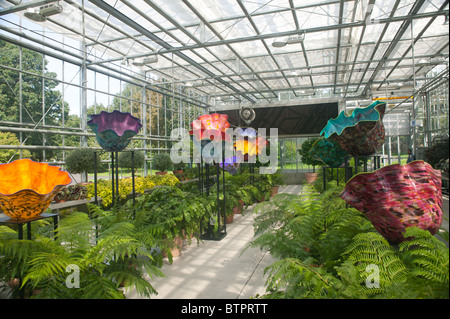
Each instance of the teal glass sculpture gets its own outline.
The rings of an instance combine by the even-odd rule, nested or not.
[[[328,166],[334,168],[340,167],[345,161],[349,154],[344,150],[342,148],[339,144],[332,140],[324,138],[321,138],[314,143],[311,148],[309,152],[311,156],[316,159],[321,161]]]
[[[367,107],[363,108],[356,108],[350,116],[346,116],[345,112],[341,112],[337,118],[329,120],[327,124],[319,134],[339,144],[341,148],[351,155],[356,156],[368,156],[374,154],[383,143],[385,138],[385,129],[382,121],[384,116],[386,104],[385,102],[376,101]]]

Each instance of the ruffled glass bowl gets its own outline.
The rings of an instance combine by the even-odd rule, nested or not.
[[[348,155],[348,153],[342,149],[340,145],[332,140],[323,138],[321,138],[314,143],[310,149],[309,154],[314,158],[321,161],[330,167],[335,168],[340,167],[345,161]]]
[[[128,113],[121,112],[115,109],[113,112],[107,112],[103,111],[98,114],[91,115],[87,124],[96,135],[97,141],[102,148],[107,151],[121,151],[127,147],[131,140],[139,131],[142,126],[139,119]]]
[[[356,175],[348,181],[340,196],[349,204],[366,215],[378,232],[390,242],[396,244],[404,240],[403,233],[407,227],[415,226],[428,231],[433,235],[439,230],[443,217],[443,205],[441,185],[441,172],[433,169],[431,165],[423,161],[414,161],[404,165],[396,164],[390,165],[369,173],[361,173]]]
[[[192,130],[188,132],[190,133],[192,139],[196,139],[197,141],[201,141],[201,150],[202,158],[208,162],[213,160],[221,163],[221,155],[216,157],[212,150],[214,150],[211,146],[211,153],[204,152],[205,147],[210,146],[211,140],[217,143],[222,142],[222,149],[224,146],[225,141],[230,141],[231,137],[225,131],[230,127],[230,123],[227,121],[228,117],[226,114],[221,114],[215,113],[213,114],[206,114],[201,116],[196,120],[191,123]]]
[[[339,144],[343,150],[354,156],[366,156],[373,155],[383,143],[385,138],[385,129],[382,121],[384,116],[386,103],[377,101],[365,108],[356,108],[350,116],[346,116],[345,112],[341,112],[337,118],[329,120],[327,124],[320,133],[320,135],[332,140]]]
[[[220,167],[223,169],[224,169],[231,174],[233,174],[237,173],[240,167],[240,159],[236,156],[231,156],[233,157],[225,158],[225,165],[224,163],[220,163]]]
[[[230,123],[227,121],[228,117],[226,114],[221,114],[216,113],[212,114],[206,114],[201,116],[196,120],[191,123],[192,130],[188,133],[193,136],[198,140],[214,140],[214,138],[220,136],[222,139],[222,141],[229,140],[228,134],[226,134],[226,130],[230,127]]]
[[[37,217],[47,209],[56,194],[57,194],[67,185],[71,183],[71,179],[67,172],[61,171],[59,167],[49,165],[45,163],[35,162],[29,159],[20,159],[7,164],[0,164],[0,210],[9,217],[16,220],[24,220]]]

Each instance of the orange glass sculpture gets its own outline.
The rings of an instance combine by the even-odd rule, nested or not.
[[[0,164],[0,211],[11,218],[17,220],[24,220],[37,217],[47,209],[55,195],[64,187],[72,181],[67,172],[61,171],[59,167],[33,161],[29,159],[20,159],[7,164]]]

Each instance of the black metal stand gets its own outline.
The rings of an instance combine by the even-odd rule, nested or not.
[[[339,183],[339,169],[344,168],[345,170],[345,183],[353,176],[353,167],[349,166],[349,162],[350,158],[354,158],[355,166],[355,174],[358,174],[359,162],[361,160],[363,160],[363,172],[368,172],[368,162],[369,158],[373,158],[373,167],[375,171],[381,167],[381,155],[372,155],[370,156],[351,156],[346,158],[345,162],[344,167],[340,167],[336,168],[337,180],[337,186]],[[323,189],[326,190],[327,176],[327,168],[331,168],[333,171],[333,167],[323,167]]]
[[[38,216],[31,218],[23,220],[19,220],[13,219],[7,216],[0,218],[0,225],[7,224],[12,224],[17,225],[18,229],[18,239],[23,241],[23,225],[26,224],[27,226],[27,240],[32,240],[31,229],[31,222],[43,219],[49,218],[53,218],[54,229],[53,231],[55,235],[53,240],[57,240],[58,236],[57,235],[57,231],[59,219],[59,213],[43,213]],[[25,293],[23,289],[19,289],[19,299],[25,299]],[[23,286],[22,285],[22,279],[23,278],[19,277],[19,287]]]
[[[217,209],[215,216],[206,221],[202,221],[200,225],[200,238],[203,240],[214,240],[219,241],[224,238],[227,234],[226,230],[225,215],[226,204],[225,183],[225,170],[222,171],[222,183],[223,201],[220,201],[220,173],[219,164],[216,164],[217,168],[216,175],[216,181],[217,193],[216,197]],[[210,164],[205,163],[205,177],[203,171],[203,161],[202,158],[199,167],[199,185],[200,193],[210,197],[209,189],[210,191],[210,182],[209,184],[210,177],[209,173],[210,169]],[[222,157],[222,162],[225,162],[223,152]],[[204,222],[208,222],[207,227],[204,227]],[[214,228],[216,221],[217,223],[217,228],[215,231]]]
[[[23,239],[23,225],[26,224],[27,226],[27,240],[31,240],[31,222],[39,220],[48,218],[52,218],[53,220],[54,226],[55,240],[57,240],[57,231],[59,219],[59,213],[43,213],[38,216],[28,219],[23,220],[19,220],[13,219],[7,216],[0,218],[0,225],[5,224],[14,224],[18,226],[18,239],[22,240]]]
[[[112,194],[112,205],[114,206],[118,201],[120,196],[119,191],[119,168],[118,152],[113,151],[111,154],[111,172],[112,190],[111,188]],[[131,152],[131,163],[132,185],[132,192],[133,208],[135,205],[136,194],[135,187],[135,175],[134,171],[135,167],[135,151],[133,150],[129,152]],[[97,157],[97,150],[94,153],[94,182],[95,200],[95,204],[98,205],[98,197],[97,186],[98,180],[97,176],[98,172]],[[135,213],[133,209],[133,219]]]
[[[344,167],[339,167],[335,168],[336,170],[336,185],[339,185],[339,170],[344,168],[345,176],[344,178],[346,183],[351,176],[352,176],[353,172],[353,167],[348,165],[347,159]],[[331,178],[333,178],[333,167],[323,167],[323,189],[326,190],[327,176],[327,169],[330,168],[331,170]]]

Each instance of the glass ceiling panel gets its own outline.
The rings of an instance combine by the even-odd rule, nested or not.
[[[273,96],[272,90],[291,90],[299,87],[311,90],[341,88],[366,93],[363,89],[378,89],[388,73],[389,81],[409,81],[412,76],[411,30],[402,26],[413,25],[415,63],[422,58],[435,61],[448,59],[448,24],[444,24],[449,2],[442,0],[402,0],[394,13],[395,0],[375,0],[372,8],[367,0],[347,1],[333,0],[220,0],[98,0],[84,1],[86,14],[82,17],[82,0],[59,1],[64,11],[47,18],[46,22],[32,22],[23,16],[26,8],[14,13],[1,15],[0,34],[6,39],[38,47],[43,53],[60,51],[68,59],[82,60],[81,43],[85,35],[88,63],[94,62],[98,68],[128,68],[122,64],[124,58],[130,61],[129,70],[138,73],[143,70],[150,70],[169,81],[186,81],[198,78],[204,80],[199,94],[229,93],[237,96],[260,90],[267,96]],[[305,30],[303,43],[297,42],[275,47],[274,41],[290,41]],[[14,8],[12,2],[0,0],[1,9]],[[414,16],[407,16],[418,3],[422,3]],[[141,63],[155,56],[159,61],[151,63]],[[370,20],[363,21],[371,9]],[[25,1],[21,5],[28,5],[32,0]],[[22,16],[22,22],[14,17]],[[384,36],[380,37],[387,24]]]

